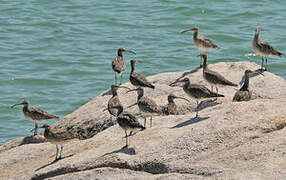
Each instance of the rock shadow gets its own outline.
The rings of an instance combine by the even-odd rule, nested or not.
[[[198,104],[198,107],[196,107],[197,111],[203,110],[204,109],[208,107],[216,106],[217,105],[222,103],[217,102],[217,101],[216,97],[215,99],[210,99],[202,101]]]
[[[256,69],[258,70],[252,71],[254,72],[250,74],[250,78],[252,78],[260,75],[264,76],[263,73],[263,72],[267,70]],[[239,85],[242,86],[243,85],[245,80],[245,76],[243,74],[241,81],[240,79]]]
[[[115,150],[111,152],[104,154],[103,156],[112,154],[117,153],[124,153],[130,155],[136,155],[136,153],[135,149],[131,147],[131,148],[127,146],[128,147],[125,146],[117,150]]]
[[[192,118],[188,120],[178,124],[171,128],[171,129],[175,128],[179,128],[190,125],[196,123],[197,123],[204,120],[208,119],[210,117],[196,117]]]
[[[20,144],[20,146],[22,145],[36,143],[42,143],[47,142],[45,138],[43,136],[37,135],[36,136],[32,135],[30,136],[28,136],[24,137]]]
[[[101,96],[112,95],[112,92],[110,88],[109,90],[105,91]]]
[[[34,171],[38,171],[53,164],[59,161],[72,156],[74,155],[69,155],[64,157],[63,157],[60,159],[56,159],[53,161],[45,165],[40,167],[41,168],[39,168]]]

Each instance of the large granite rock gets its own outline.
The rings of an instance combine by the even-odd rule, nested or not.
[[[129,138],[130,147],[122,149],[125,143],[123,130],[116,124],[115,119],[110,117],[107,111],[103,111],[106,107],[107,101],[111,96],[108,91],[101,94],[77,110],[55,124],[52,128],[63,128],[77,135],[82,140],[72,140],[64,146],[63,159],[53,163],[56,150],[55,146],[49,143],[33,144],[26,144],[3,149],[0,153],[0,178],[25,179],[123,179],[197,179],[205,178],[214,179],[282,179],[286,177],[286,143],[285,139],[286,131],[285,127],[286,123],[286,81],[271,73],[265,71],[262,75],[257,72],[250,80],[250,87],[253,91],[253,100],[246,102],[232,102],[232,97],[238,88],[228,87],[219,88],[219,92],[227,96],[216,101],[206,101],[200,104],[200,117],[196,119],[194,110],[196,106],[195,100],[188,103],[182,100],[177,100],[181,115],[173,116],[157,116],[153,118],[153,127],[137,133]],[[170,87],[170,83],[183,76],[189,77],[192,83],[206,84],[202,77],[202,69],[198,69],[188,72],[174,72],[155,75],[147,78],[156,85],[155,91],[147,88],[145,94],[155,100],[159,104],[164,106],[167,102],[167,95],[171,92],[188,98],[180,86]],[[243,83],[243,74],[246,69],[256,70],[261,66],[248,62],[235,62],[231,63],[218,63],[210,66],[210,68],[219,72],[235,83]],[[119,89],[119,95],[122,103],[126,108],[136,101],[136,92],[126,94],[126,89]],[[138,108],[134,106],[126,110],[134,113],[138,113]],[[128,82],[125,86],[132,87]]]

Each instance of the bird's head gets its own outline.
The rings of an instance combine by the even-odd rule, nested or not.
[[[23,105],[25,107],[29,106],[29,101],[25,100],[20,103],[15,104],[10,107],[12,108],[18,105]]]

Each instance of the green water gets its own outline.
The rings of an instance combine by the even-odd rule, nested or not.
[[[1,86],[0,93],[0,144],[10,139],[32,134],[29,130],[33,128],[33,123],[25,120],[20,106],[11,110],[10,106],[25,99],[30,101],[32,106],[40,107],[53,114],[63,117],[85,103],[110,86],[114,81],[114,75],[111,69],[111,61],[120,46],[135,51],[138,55],[125,54],[126,61],[135,58],[144,62],[136,67],[141,74],[148,75],[170,71],[181,71],[195,68],[199,64],[198,51],[194,46],[192,39],[192,33],[180,34],[182,30],[195,26],[200,28],[199,33],[208,37],[221,47],[221,51],[213,51],[209,53],[209,63],[249,60],[260,64],[260,57],[253,55],[251,42],[257,25],[261,27],[261,39],[267,41],[282,52],[286,52],[285,44],[286,40],[285,25],[286,0],[280,0],[246,0],[234,0],[230,2],[222,0],[205,1],[201,0],[192,1],[186,0],[175,1],[167,0],[153,1],[149,0],[143,1],[136,0],[132,1],[122,0],[115,1],[107,0],[103,1],[95,0],[64,0],[60,1],[50,0],[35,1],[29,0],[2,0],[0,7],[0,82]],[[286,78],[286,73],[285,57],[270,57],[269,62],[271,72]],[[128,61],[124,80],[127,81],[130,68]],[[56,122],[52,120],[47,123]]]

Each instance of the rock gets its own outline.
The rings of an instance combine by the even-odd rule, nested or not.
[[[38,135],[34,136],[29,136],[17,138],[12,140],[8,142],[3,145],[0,146],[0,154],[3,151],[11,149],[15,147],[27,144],[38,143],[40,143],[47,142],[43,135]]]
[[[232,98],[237,88],[227,87],[219,88],[219,92],[227,96],[216,101],[204,101],[200,106],[200,117],[196,119],[194,111],[196,104],[194,100],[189,103],[179,100],[175,102],[180,108],[181,115],[161,116],[153,116],[153,127],[137,133],[129,138],[129,148],[121,149],[125,144],[124,131],[116,125],[115,118],[111,119],[107,111],[103,112],[110,97],[107,92],[101,94],[74,112],[68,115],[53,126],[53,128],[65,128],[79,136],[83,140],[73,140],[64,146],[63,159],[53,163],[56,150],[55,146],[49,143],[33,144],[27,144],[0,152],[0,178],[23,179],[92,179],[96,178],[106,179],[193,179],[283,179],[286,175],[286,145],[285,141],[286,129],[286,114],[285,109],[286,103],[285,80],[269,72],[264,72],[263,75],[257,74],[250,79],[250,87],[253,91],[253,100],[246,102],[232,102]],[[159,74],[147,78],[156,85],[155,90],[146,89],[146,95],[155,100],[160,105],[167,104],[167,97],[169,92],[188,98],[180,86],[171,87],[167,85],[184,75],[190,78],[191,82],[207,85],[202,78],[202,69],[191,72],[176,72]],[[235,62],[233,63],[218,63],[210,66],[211,69],[218,71],[236,83],[242,82],[245,69],[256,70],[261,66],[247,62]],[[126,89],[119,89],[119,98],[125,107],[132,105],[136,100],[135,93],[125,94]],[[134,113],[138,113],[138,108],[134,106],[126,110]],[[131,87],[129,83],[123,85]]]

